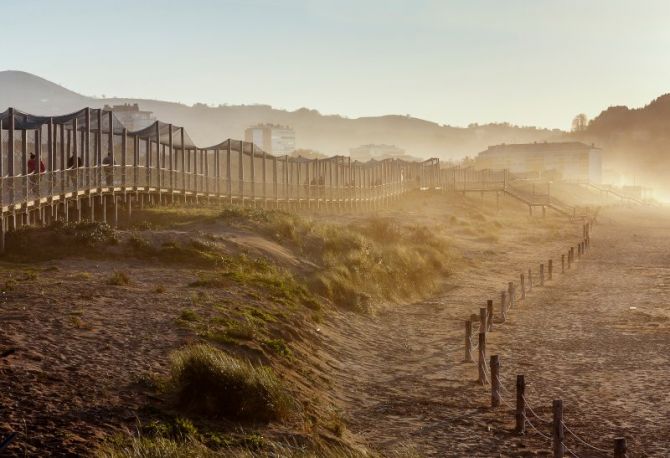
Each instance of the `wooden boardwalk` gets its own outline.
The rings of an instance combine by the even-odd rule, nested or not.
[[[129,132],[111,111],[89,108],[63,116],[36,116],[10,108],[0,114],[0,250],[4,251],[5,233],[25,225],[49,223],[58,219],[69,221],[101,220],[116,224],[121,211],[129,217],[134,206],[179,202],[196,203],[201,200],[297,209],[368,209],[377,208],[413,189],[439,188],[440,164],[438,158],[417,162],[389,159],[362,163],[343,156],[314,159],[267,154],[252,143],[229,139],[205,148],[195,145],[184,128],[158,121],[143,130]]]

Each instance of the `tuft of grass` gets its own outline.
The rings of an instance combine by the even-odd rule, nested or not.
[[[127,240],[126,251],[129,255],[142,259],[149,259],[168,264],[193,265],[212,268],[222,264],[223,258],[211,242],[205,243],[192,239],[185,242],[167,241],[158,246],[152,244],[138,234],[134,234]]]
[[[164,286],[162,285],[157,285],[153,290],[154,293],[157,294],[161,294],[165,292],[166,290]]]
[[[180,312],[179,319],[180,319],[184,321],[191,322],[199,321],[200,317],[197,312],[191,309],[185,309]]]
[[[108,285],[119,286],[127,285],[130,283],[130,279],[128,275],[124,272],[120,271],[116,271],[108,278],[107,283]]]
[[[270,368],[252,365],[246,361],[240,360],[212,346],[205,344],[195,344],[173,354],[171,360],[171,382],[177,402],[182,407],[204,415],[221,416],[229,419],[253,421],[268,421],[287,418],[296,408],[296,402]]]
[[[267,348],[277,355],[282,356],[288,358],[292,357],[292,353],[286,342],[282,339],[279,338],[275,339],[267,339],[263,340],[262,344]]]
[[[253,340],[256,334],[256,328],[249,320],[244,320],[239,322],[236,321],[229,324],[226,330],[226,334],[230,337],[237,339],[244,340]]]

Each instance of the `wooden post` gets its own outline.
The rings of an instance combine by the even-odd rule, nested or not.
[[[501,399],[500,392],[500,381],[499,376],[500,366],[499,355],[492,355],[490,359],[491,390],[491,407],[495,408],[500,406]]]
[[[480,309],[480,313],[479,318],[480,324],[479,333],[483,333],[487,332],[488,324],[487,308],[483,307],[481,308]]]
[[[614,438],[614,458],[628,458],[626,439],[622,437]]]
[[[550,281],[552,280],[553,272],[553,261],[554,260],[550,259],[548,261],[548,280]]]
[[[488,299],[487,302],[487,332],[491,332],[493,329],[493,300]]]
[[[568,260],[567,266],[568,264],[568,269],[571,269],[572,261],[572,248],[570,248],[568,252],[567,258]]]
[[[525,278],[524,273],[520,274],[520,278],[521,296],[521,300],[525,300],[526,295]]]
[[[232,181],[231,160],[231,156],[232,140],[228,139],[226,151],[226,178],[227,182],[226,189],[229,201],[229,205],[233,203],[232,188]]]
[[[5,252],[5,246],[6,226],[7,222],[5,217],[0,217],[0,254],[4,254]],[[0,144],[1,142],[1,137],[0,139]]]
[[[512,282],[508,282],[508,294],[509,298],[508,300],[509,308],[511,308],[514,306],[515,294],[515,290],[514,283]]]
[[[238,175],[239,183],[238,190],[240,202],[243,207],[244,205],[244,142],[240,140],[240,148],[238,168],[239,177]]]
[[[501,314],[504,322],[506,318],[506,305],[507,301],[506,296],[506,291],[503,290],[501,293]]]
[[[472,355],[472,323],[470,320],[466,320],[465,323],[465,362],[473,362]]]
[[[561,273],[564,273],[565,271],[565,254],[561,254]]]
[[[266,163],[267,155],[265,151],[263,149],[262,154],[262,185],[263,203],[264,207],[267,207],[267,202],[268,198],[267,193],[267,178]]]
[[[278,209],[279,205],[278,184],[277,162],[277,158],[273,156],[272,160],[273,168],[273,193],[274,195],[275,205]]]
[[[485,366],[486,350],[486,333],[479,332],[478,351],[479,359],[478,363],[479,377],[479,383],[485,384],[486,382]]]
[[[532,271],[529,267],[528,272],[528,291],[531,291],[533,286],[532,275]]]
[[[542,262],[540,265],[540,273],[539,286],[544,286],[544,265]]]
[[[524,434],[525,432],[526,405],[525,398],[525,379],[524,375],[517,375],[516,384],[516,415],[515,413],[516,424],[515,431],[519,434]]]
[[[552,432],[553,458],[563,458],[565,452],[563,443],[564,439],[563,416],[563,407],[562,400],[553,400],[553,417]]]
[[[167,146],[168,148],[168,154],[169,164],[168,168],[169,172],[169,182],[170,194],[174,202],[174,175],[175,167],[174,154],[173,125],[169,123],[168,128],[169,137]],[[218,179],[217,181],[217,195],[218,193]]]
[[[250,146],[251,150],[250,151],[250,172],[251,190],[251,194],[252,206],[256,206],[256,190],[255,177],[256,173],[255,160],[255,144],[252,142]]]
[[[180,150],[181,156],[180,158],[182,186],[182,191],[185,202],[186,200],[186,193],[187,189],[186,182],[186,168],[185,161],[186,157],[185,138],[185,132],[184,127],[180,127],[180,143],[181,141]],[[230,141],[228,147],[228,158],[230,158]],[[229,187],[230,185],[230,176],[229,178]]]

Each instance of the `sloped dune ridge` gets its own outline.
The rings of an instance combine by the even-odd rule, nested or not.
[[[582,222],[551,214],[529,218],[526,208],[503,198],[499,212],[494,199],[424,192],[409,197],[374,215],[336,214],[309,216],[234,207],[157,207],[138,212],[126,227],[56,226],[19,231],[1,265],[3,295],[0,310],[0,434],[19,433],[7,450],[8,456],[59,456],[68,454],[118,456],[543,456],[551,447],[531,429],[524,437],[513,434],[514,414],[507,405],[491,410],[489,390],[476,382],[476,365],[463,362],[463,323],[492,297],[497,307],[500,291],[521,274],[552,257],[555,261],[581,238]],[[550,417],[551,399],[564,399],[566,424],[590,444],[610,450],[614,435],[625,435],[635,456],[667,454],[662,432],[668,427],[662,401],[666,387],[661,372],[669,316],[663,305],[666,263],[663,236],[670,218],[644,209],[607,209],[594,227],[592,249],[571,270],[536,288],[489,334],[488,353],[501,355],[505,401],[512,404],[515,374],[525,373],[530,401],[539,416]],[[203,380],[250,400],[230,410],[223,396],[208,395]],[[580,456],[593,456],[589,448],[569,437],[565,445]],[[184,393],[183,386],[202,387]]]

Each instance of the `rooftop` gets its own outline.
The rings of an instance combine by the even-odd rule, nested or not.
[[[589,151],[595,149],[600,150],[594,144],[590,145],[580,142],[533,142],[535,143],[515,144],[502,144],[489,146],[488,149],[480,154],[489,153],[516,152],[524,152],[528,153],[537,152],[547,152],[580,151]]]

